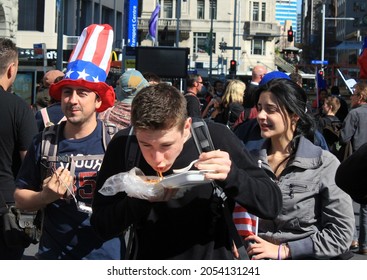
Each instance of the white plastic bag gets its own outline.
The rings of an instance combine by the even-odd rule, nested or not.
[[[99,192],[106,196],[112,196],[120,192],[126,192],[127,195],[131,197],[142,199],[152,200],[153,199],[158,200],[164,197],[164,189],[161,185],[145,181],[144,178],[147,178],[139,168],[134,168],[127,172],[122,172],[112,176],[106,180]]]

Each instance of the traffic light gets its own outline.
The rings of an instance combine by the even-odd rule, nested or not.
[[[320,69],[318,73],[319,73],[319,74],[323,79],[324,75],[324,70],[322,69]]]
[[[229,70],[230,74],[231,74],[235,75],[236,73],[237,68],[237,64],[236,60],[231,60],[230,63],[230,72]]]
[[[288,42],[293,42],[293,30],[290,28],[287,32]]]
[[[219,49],[222,51],[226,50],[227,46],[227,43],[223,41],[219,42]]]

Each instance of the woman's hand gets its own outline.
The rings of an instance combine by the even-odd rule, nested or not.
[[[248,255],[254,260],[265,259],[278,259],[278,253],[279,245],[276,245],[269,242],[255,235],[252,235],[245,238],[245,241],[248,241],[249,243],[247,250]],[[282,247],[280,252],[281,254],[283,260],[285,256],[283,248]]]

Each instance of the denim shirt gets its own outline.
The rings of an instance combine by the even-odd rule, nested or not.
[[[301,136],[294,159],[289,161],[287,166],[278,178],[277,183],[282,192],[283,204],[281,212],[275,220],[259,220],[259,236],[275,244],[288,243],[291,253],[292,259],[327,259],[338,256],[348,250],[352,240],[354,225],[354,215],[351,198],[335,184],[335,175],[339,162],[335,156],[315,145],[305,138]],[[257,159],[261,161],[262,167],[270,173],[275,180],[275,176],[268,164],[266,147],[270,144],[268,139],[261,149],[253,152]]]

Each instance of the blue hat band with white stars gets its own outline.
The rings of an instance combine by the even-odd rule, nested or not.
[[[91,62],[87,61],[79,60],[75,60],[77,61],[70,62],[67,67],[67,70],[65,75],[65,79],[69,79],[76,80],[81,79],[92,82],[105,82],[107,77],[106,74],[105,70],[97,66]]]

